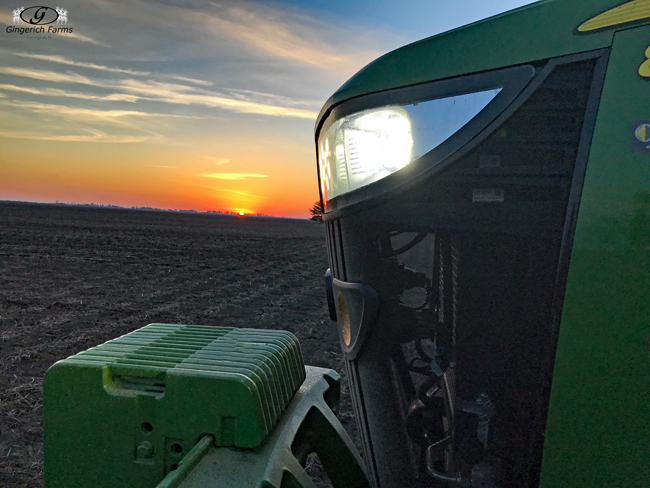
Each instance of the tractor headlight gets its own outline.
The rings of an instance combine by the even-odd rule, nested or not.
[[[319,135],[318,142],[318,155],[321,189],[325,203],[337,196],[370,184],[400,170],[441,144],[465,125],[493,100],[502,88],[481,91],[398,106],[391,106],[361,111],[338,119]]]
[[[411,124],[407,111],[400,107],[391,107],[374,110],[364,111],[341,119],[333,124],[319,139],[319,164],[323,194],[327,199],[371,183],[408,165],[412,160],[413,139],[411,131]]]

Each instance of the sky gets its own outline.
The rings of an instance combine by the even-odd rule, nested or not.
[[[313,129],[316,117],[324,102],[352,75],[376,57],[411,42],[527,4],[531,0],[418,0],[388,1],[330,0],[326,2],[289,0],[275,2],[223,1],[60,0],[72,33],[7,33],[14,25],[12,11],[20,6],[10,0],[0,1],[0,200],[79,203],[220,211],[304,218],[318,197]]]

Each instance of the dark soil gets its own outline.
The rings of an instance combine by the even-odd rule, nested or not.
[[[231,326],[289,330],[299,338],[306,364],[336,369],[343,377],[343,399],[339,416],[350,433],[355,431],[335,325],[329,320],[322,278],[327,265],[323,225],[311,221],[126,210],[13,203],[0,202],[0,487],[42,487],[42,377],[49,366],[58,360],[154,322]],[[316,466],[311,475],[320,476]]]

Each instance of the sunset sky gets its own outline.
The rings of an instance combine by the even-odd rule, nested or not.
[[[13,26],[12,9],[32,4],[2,2],[0,18],[0,200],[89,203],[181,209],[228,211],[307,218],[309,207],[318,199],[313,132],[315,117],[323,104],[349,77],[374,58],[407,43],[532,2],[519,0],[342,1],[314,2],[291,0],[281,2],[157,1],[60,1],[61,7],[66,9],[73,34],[25,34],[7,33],[7,26]]]

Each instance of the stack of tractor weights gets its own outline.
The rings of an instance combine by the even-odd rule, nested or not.
[[[189,451],[207,435],[214,439],[209,445],[254,448],[263,443],[305,379],[306,374],[298,340],[289,332],[188,325],[153,324],[58,362],[48,372],[44,381],[44,421],[45,487],[118,487],[153,487],[177,467]]]

